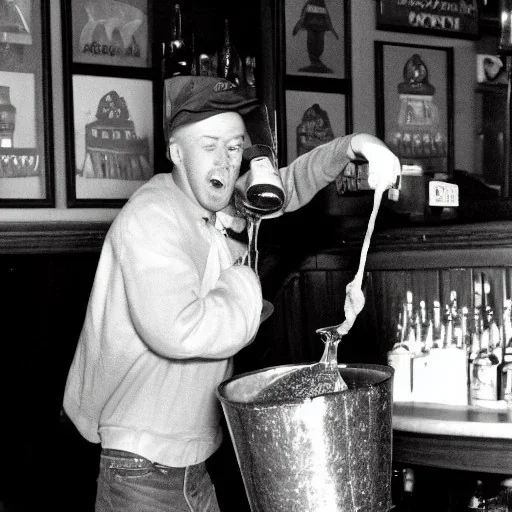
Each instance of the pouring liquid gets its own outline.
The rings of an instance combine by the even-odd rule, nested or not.
[[[349,389],[338,371],[337,351],[338,345],[344,335],[348,333],[365,304],[365,298],[361,288],[364,270],[368,251],[383,193],[386,189],[385,184],[378,184],[374,194],[373,206],[362,247],[358,269],[354,278],[346,287],[346,295],[344,307],[345,319],[342,324],[317,330],[325,344],[324,352],[319,363],[307,366],[291,372],[280,377],[260,391],[255,398],[256,401],[284,401],[292,399],[310,399],[324,394],[338,392]]]
[[[259,229],[262,218],[272,214],[280,210],[282,206],[283,202],[276,198],[270,202],[268,192],[264,205],[261,205],[253,199],[253,202],[249,202],[248,200],[241,198],[237,208],[244,216],[247,222],[248,246],[246,259],[243,263],[249,265],[258,275],[258,259],[259,255],[257,242]]]

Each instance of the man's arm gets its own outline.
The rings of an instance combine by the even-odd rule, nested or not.
[[[286,194],[285,212],[293,211],[305,205],[323,188],[335,180],[348,164],[357,159],[368,160],[369,170],[369,184],[371,188],[375,189],[380,181],[384,180],[387,188],[392,186],[400,172],[400,164],[398,159],[380,139],[369,134],[361,133],[337,138],[330,142],[322,145],[299,157],[288,166],[279,170]]]
[[[129,224],[123,232],[122,266],[130,315],[139,336],[153,350],[166,357],[179,359],[198,358],[226,358],[232,356],[251,341],[257,331],[262,307],[261,289],[257,276],[249,267],[220,265],[218,258],[213,255],[205,272],[212,271],[211,286],[204,290],[204,280],[189,250],[191,243],[186,241],[193,233],[183,233],[184,226],[179,222],[165,222],[160,214],[150,215]],[[206,239],[198,239],[196,243],[198,251]]]

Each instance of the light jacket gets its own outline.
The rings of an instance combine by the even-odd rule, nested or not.
[[[232,356],[253,340],[258,328],[262,306],[261,288],[257,276],[248,266],[233,266],[234,258],[223,235],[207,220],[211,215],[188,199],[176,185],[171,174],[158,174],[136,191],[115,219],[105,239],[76,352],[69,372],[64,395],[64,410],[84,437],[91,442],[101,442],[103,447],[129,451],[168,466],[180,467],[205,461],[221,443],[220,406],[214,394],[218,384],[232,375]],[[287,198],[285,211],[295,210],[310,201],[316,192],[334,180],[349,162],[346,154],[351,135],[330,142],[300,157],[289,166],[280,170]]]

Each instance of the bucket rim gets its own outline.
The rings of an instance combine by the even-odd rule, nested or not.
[[[235,375],[225,380],[218,385],[216,391],[217,397],[222,404],[228,404],[233,407],[242,408],[252,408],[257,407],[262,409],[267,408],[289,406],[294,406],[334,395],[343,395],[350,391],[350,389],[342,391],[322,394],[312,398],[291,398],[285,401],[281,400],[249,401],[250,402],[235,401],[224,396],[224,391],[227,386],[234,381],[260,373],[276,369],[291,368],[298,368],[308,366],[316,363],[294,363],[296,364],[279,365],[251,371]],[[394,374],[394,368],[388,365],[368,363],[338,363],[338,369],[355,369],[360,368],[379,371],[387,374],[375,382],[362,385],[357,389],[365,389],[375,387],[391,379]]]

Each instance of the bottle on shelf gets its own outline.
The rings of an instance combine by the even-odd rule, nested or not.
[[[244,88],[248,97],[253,98],[257,97],[256,80],[256,74],[255,70],[256,66],[256,58],[253,56],[247,55],[244,60],[243,63]]]
[[[411,291],[406,291],[406,302],[404,305],[404,342],[408,347],[410,351],[414,356],[422,352],[421,343],[421,338],[417,338],[419,334],[416,325],[417,325],[413,302],[413,295]]]
[[[461,316],[460,314],[461,322],[461,331],[463,343],[462,348],[467,351],[468,355],[471,345],[471,334],[468,320],[469,311],[467,306],[463,306],[461,309]]]
[[[441,309],[439,301],[435,300],[433,303],[433,348],[441,348],[443,344],[444,331],[441,320]]]
[[[452,333],[452,345],[453,345],[460,349],[465,349],[464,339],[464,335],[462,323],[462,313],[459,309],[457,298],[457,292],[453,289],[450,294],[450,308],[453,328]]]
[[[421,339],[423,350],[428,353],[432,347],[433,337],[433,324],[428,311],[424,300],[420,300],[420,308],[419,312],[421,329]]]
[[[481,336],[480,340],[482,341],[478,354],[472,362],[470,374],[470,403],[475,404],[484,405],[490,402],[498,400],[498,368],[500,361],[490,347],[488,338]]]
[[[442,321],[443,331],[443,340],[442,347],[445,348],[452,347],[453,341],[453,321],[452,312],[450,306],[446,303]]]
[[[231,41],[229,25],[228,19],[225,19],[224,24],[224,42],[219,54],[218,71],[218,76],[226,79],[239,86],[241,85],[241,61],[235,48]]]
[[[507,298],[504,302],[503,312],[502,329],[502,345],[504,349],[508,347],[512,347],[512,300]]]
[[[472,494],[468,502],[467,511],[487,511],[486,501],[484,495],[483,484],[482,480],[477,480]]]
[[[481,311],[479,307],[475,307],[473,313],[473,326],[471,336],[471,344],[469,352],[469,362],[471,365],[480,352],[482,332],[482,318]]]
[[[396,509],[397,512],[412,512],[414,509],[415,471],[411,468],[403,468],[403,489],[402,498]]]
[[[175,76],[184,75],[190,75],[192,66],[192,53],[185,42],[182,24],[182,16],[180,4],[176,3],[173,8],[171,27],[170,39],[163,43],[162,76],[164,80]]]
[[[199,67],[198,56],[196,52],[195,43],[195,35],[196,34],[192,33],[191,38],[191,48],[190,55],[191,59],[190,74],[195,76],[199,74]]]
[[[512,511],[512,477],[504,479],[500,484],[499,506],[501,506],[503,511],[509,512]]]
[[[415,510],[414,505],[414,501],[415,497],[414,493],[415,479],[415,474],[412,468],[397,467],[393,469],[392,476],[392,506],[391,510],[394,512],[411,512]]]
[[[403,494],[403,472],[401,467],[396,467],[394,466],[392,470],[391,487],[391,494],[392,506],[391,510],[398,512],[399,509],[397,508],[402,500]]]
[[[485,336],[485,342],[487,345],[487,350],[495,355],[497,359],[501,362],[503,355],[501,344],[500,330],[496,322],[493,308],[491,306],[487,306],[485,312],[484,332]]]
[[[503,360],[498,369],[499,383],[499,399],[505,401],[507,408],[512,409],[512,345],[505,348]]]

